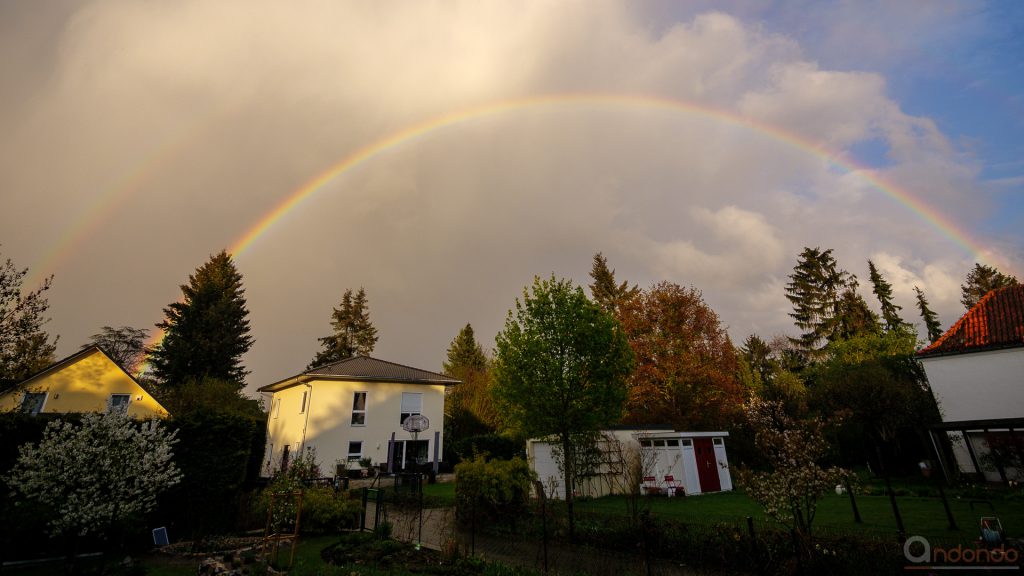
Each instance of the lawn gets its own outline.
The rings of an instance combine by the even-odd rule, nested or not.
[[[965,542],[977,539],[979,516],[993,514],[987,505],[976,503],[973,511],[967,499],[950,499],[950,507],[960,530],[950,531],[941,499],[935,498],[900,496],[897,501],[907,535],[921,535],[938,539],[960,540]],[[747,516],[753,517],[755,521],[771,523],[758,504],[741,492],[721,493],[677,498],[651,497],[642,501],[649,505],[652,515],[662,518],[702,524],[723,522],[744,523]],[[828,532],[852,532],[884,537],[896,534],[896,524],[888,496],[857,496],[856,500],[863,522],[859,524],[854,523],[849,497],[829,494],[820,501],[814,524],[815,528]],[[1019,537],[1024,533],[1024,501],[1018,499],[992,500],[1007,536]],[[576,509],[583,512],[623,515],[627,515],[627,504],[624,497],[613,496],[599,499],[579,501]]]
[[[423,488],[425,503],[428,507],[434,507],[455,506],[455,481],[443,483],[425,484]]]

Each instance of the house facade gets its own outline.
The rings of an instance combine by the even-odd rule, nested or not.
[[[391,472],[443,461],[443,437],[445,389],[460,382],[445,375],[364,356],[356,357],[311,369],[297,375],[260,388],[260,392],[269,396],[266,452],[263,473],[269,476],[284,467],[298,455],[313,449],[325,474],[335,474],[339,465],[343,469],[361,468],[360,461],[370,460],[372,465],[386,464]]]
[[[91,346],[53,364],[27,379],[0,393],[0,411],[21,411],[28,414],[104,412],[114,410],[125,410],[130,416],[141,419],[160,418],[167,417],[168,411],[134,378],[97,346]]]
[[[1024,458],[1024,332],[1024,286],[1012,286],[994,290],[985,296],[936,341],[918,353],[942,416],[942,424],[932,429],[933,434],[947,433],[953,446],[954,462],[939,461],[947,476],[954,473],[953,466],[962,473],[976,475],[990,482],[1024,481],[1021,463]]]

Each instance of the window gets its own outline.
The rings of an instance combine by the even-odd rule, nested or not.
[[[126,411],[130,402],[130,394],[111,394],[108,406],[108,412],[114,412],[119,411],[123,412]]]
[[[713,444],[717,446],[719,446],[723,445],[723,442],[722,438],[714,438],[713,440]]]
[[[651,440],[641,440],[640,443],[642,447],[652,447],[653,444]]]
[[[350,441],[349,443],[347,460],[351,461],[356,461],[362,459],[362,441]]]
[[[351,426],[365,426],[366,414],[366,407],[367,393],[364,391],[354,392],[351,422]]]
[[[422,414],[422,393],[409,393],[403,392],[401,402],[400,424],[404,423],[405,419],[413,414]]]
[[[46,397],[46,392],[38,393],[26,392],[23,398],[19,409],[21,413],[35,416],[40,412],[44,404]]]
[[[308,395],[308,390],[304,390],[303,393],[300,406],[300,410],[299,413],[304,413],[306,410],[306,406]]]
[[[682,442],[682,446],[685,447],[691,447],[692,449],[692,440],[690,439],[683,439]]]
[[[675,439],[668,439],[670,440],[666,440],[666,445],[669,446],[674,447],[678,447],[679,445],[679,440]]]
[[[275,419],[279,417],[281,399],[276,397],[273,401],[273,416]]]
[[[666,445],[665,440],[654,440],[654,446],[657,447],[663,447]]]

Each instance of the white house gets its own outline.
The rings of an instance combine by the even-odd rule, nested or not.
[[[729,432],[682,432],[665,429],[616,429],[602,431],[590,457],[585,459],[591,463],[577,480],[576,495],[594,497],[632,492],[694,495],[711,492],[728,491],[733,488],[724,442]],[[549,439],[532,439],[527,442],[527,456],[531,467],[537,475],[549,497],[563,499],[565,495],[558,443]]]
[[[936,341],[917,353],[942,414],[943,424],[933,428],[933,433],[947,433],[952,441],[956,465],[961,472],[978,475],[989,481],[1023,480],[1024,470],[1020,469],[1024,451],[1024,371],[1024,286],[1013,286],[994,290],[985,296]],[[940,458],[940,463],[948,476],[950,464]]]
[[[335,473],[335,463],[347,468],[358,468],[360,459],[370,459],[373,465],[386,464],[394,472],[419,464],[436,463],[442,460],[445,388],[460,382],[444,375],[364,356],[358,356],[334,363],[314,368],[292,377],[261,387],[259,392],[270,395],[264,475],[269,475],[284,466],[299,453],[313,448],[325,472]],[[425,430],[408,431],[402,427],[412,415],[426,417],[410,420],[429,424]]]

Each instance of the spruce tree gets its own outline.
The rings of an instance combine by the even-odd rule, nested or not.
[[[487,366],[487,359],[482,347],[476,340],[474,331],[471,325],[467,323],[450,345],[447,352],[447,359],[443,365],[444,373],[458,377],[456,373],[465,370],[484,370]]]
[[[252,345],[242,278],[229,254],[223,250],[189,276],[189,284],[181,286],[182,299],[164,308],[165,319],[156,326],[165,332],[163,340],[149,351],[149,359],[155,378],[164,386],[174,390],[189,381],[211,378],[233,382],[241,389],[248,371],[242,366],[242,357]]]
[[[841,296],[838,317],[837,332],[836,337],[829,338],[829,341],[844,340],[867,334],[877,334],[879,330],[878,316],[872,311],[865,300],[857,291],[859,284],[857,277],[851,274]]]
[[[779,365],[773,356],[773,352],[769,344],[755,334],[751,334],[746,339],[743,344],[738,350],[741,356],[748,364],[753,372],[757,373],[761,382],[766,383],[771,381],[775,373],[779,369]]]
[[[786,296],[793,306],[793,311],[789,315],[803,332],[799,337],[790,339],[807,358],[813,360],[822,357],[825,344],[839,338],[843,329],[841,325],[841,310],[844,292],[848,283],[848,273],[838,268],[831,249],[823,250],[816,248],[804,248],[786,286]]]
[[[891,331],[905,326],[905,323],[899,315],[899,311],[902,307],[893,303],[892,298],[892,286],[881,274],[871,260],[868,260],[869,268],[869,277],[872,284],[872,290],[879,302],[881,307],[881,316],[885,324],[886,330]]]
[[[916,294],[917,306],[919,310],[926,327],[927,334],[930,342],[934,343],[942,334],[941,324],[936,313],[931,310],[922,290],[915,286],[914,289]]]
[[[367,356],[371,354],[378,339],[377,330],[370,321],[366,293],[361,286],[357,293],[353,294],[351,289],[347,289],[343,295],[339,308],[333,308],[331,324],[334,330],[332,334],[318,339],[321,343],[322,347],[307,367],[309,369],[360,355]]]
[[[996,268],[978,263],[974,267],[969,273],[965,281],[961,286],[962,296],[961,302],[968,311],[984,296],[992,290],[1007,286],[1017,285],[1018,281],[1015,277],[1002,274]]]
[[[592,268],[590,275],[593,280],[590,289],[594,301],[606,311],[614,315],[622,304],[636,296],[639,292],[639,288],[635,285],[630,287],[628,282],[617,283],[615,277],[615,271],[608,268],[607,261],[603,254],[599,252],[594,255]]]

